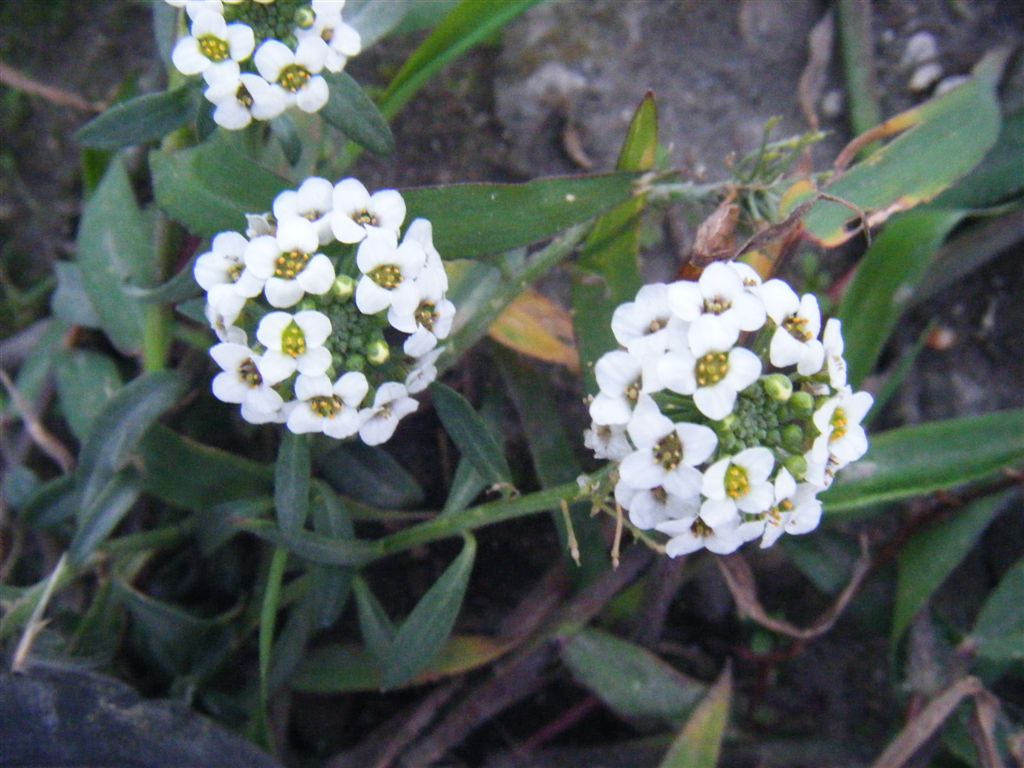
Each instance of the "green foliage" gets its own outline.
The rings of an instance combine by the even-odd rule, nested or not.
[[[468,459],[484,481],[490,484],[511,484],[511,472],[501,447],[489,431],[481,418],[464,398],[449,387],[439,383],[433,383],[430,389],[438,415],[449,435],[458,447],[462,455]]]
[[[143,95],[115,105],[82,127],[74,136],[83,147],[112,151],[135,145],[156,141],[194,119],[199,102],[199,90],[193,83],[168,91]]]
[[[691,716],[660,764],[658,768],[714,768],[718,763],[721,747],[729,717],[732,694],[732,675],[728,667],[715,685],[711,688]]]
[[[330,98],[320,113],[323,118],[353,141],[363,146],[378,155],[389,156],[395,152],[394,138],[386,120],[373,102],[350,76],[344,72],[328,73],[325,77],[330,87]]]

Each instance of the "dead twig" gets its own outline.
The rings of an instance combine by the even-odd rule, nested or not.
[[[14,383],[5,371],[0,368],[0,382],[8,393],[15,408],[21,416],[31,440],[67,474],[74,470],[75,460],[70,451],[53,435],[45,428],[31,406],[17,389]]]
[[[75,93],[59,88],[41,83],[36,80],[0,61],[0,83],[13,89],[42,99],[57,106],[68,107],[84,112],[93,113],[99,113],[105,110],[105,105],[87,100]]]
[[[716,564],[723,575],[741,616],[749,618],[765,628],[796,640],[807,641],[821,636],[830,630],[858,590],[872,567],[873,561],[868,548],[866,537],[861,536],[861,555],[855,564],[848,584],[832,606],[807,628],[799,628],[787,621],[770,616],[759,601],[752,570],[742,555],[736,554],[715,559]]]

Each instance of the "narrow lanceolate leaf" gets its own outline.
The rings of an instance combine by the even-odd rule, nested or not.
[[[351,443],[344,443],[317,457],[317,464],[323,475],[334,489],[343,495],[364,503],[386,509],[409,509],[421,503],[425,497],[423,489],[409,471],[385,450],[356,441]]]
[[[895,429],[872,435],[869,451],[863,459],[841,472],[836,482],[823,497],[827,514],[850,510],[949,488],[984,477],[1003,468],[1024,462],[1024,408],[964,418],[939,421]]]
[[[398,629],[382,667],[381,688],[390,689],[403,685],[413,679],[435,659],[452,630],[461,607],[476,555],[476,542],[474,537],[468,533],[464,535],[464,544],[462,552],[427,592]]]
[[[343,133],[346,137],[378,155],[388,156],[394,153],[395,147],[394,138],[386,120],[374,103],[365,93],[351,76],[344,72],[323,74],[330,88],[330,96],[326,105],[321,109],[320,114],[325,120]]]
[[[451,388],[441,383],[433,383],[430,388],[436,410],[445,428],[462,455],[470,461],[481,476],[489,483],[511,483],[511,471],[501,447],[487,428],[482,419],[465,399]]]
[[[51,298],[50,307],[53,315],[69,324],[98,329],[101,325],[100,317],[85,287],[81,267],[75,262],[54,262],[57,283],[57,287]]]
[[[80,511],[77,528],[69,548],[69,552],[72,563],[81,564],[94,552],[118,525],[140,496],[140,484],[137,473],[132,470],[125,470],[113,476],[99,492],[93,495],[90,502]]]
[[[98,316],[101,327],[116,347],[126,355],[140,352],[143,335],[144,310],[137,300],[127,295],[124,289],[125,284],[147,285],[155,278],[155,253],[150,223],[138,208],[124,164],[120,159],[115,159],[83,212],[76,245],[76,260],[81,270],[82,283]]]
[[[345,567],[312,566],[311,598],[314,602],[313,618],[316,628],[325,628],[334,624],[340,616],[348,600],[354,574],[353,569]],[[316,480],[313,507],[313,524],[316,532],[343,541],[352,541],[355,537],[350,511],[338,496],[326,483]]]
[[[122,388],[95,417],[91,431],[82,448],[78,472],[83,507],[88,507],[95,496],[127,461],[145,432],[164,412],[172,406],[184,391],[184,382],[176,373],[162,371],[143,375]],[[188,478],[180,476],[178,482],[187,482]]]
[[[305,524],[309,508],[310,472],[311,464],[308,438],[304,435],[295,434],[286,430],[283,434],[275,467],[275,505],[279,527],[285,536],[290,536],[302,530]]]
[[[922,531],[911,538],[901,550],[899,555],[897,586],[891,640],[896,643],[921,609],[936,590],[969,552],[987,527],[1003,508],[1007,495],[1001,494],[983,498],[957,511],[950,517]]]
[[[1018,660],[1024,658],[1024,613],[1020,610],[1024,601],[1024,560],[1019,560],[1003,577],[999,584],[983,604],[975,625],[967,641],[980,656],[993,659]]]
[[[297,556],[312,563],[330,566],[358,566],[366,564],[380,556],[380,547],[374,542],[359,540],[340,540],[333,537],[302,530],[287,537],[274,522],[264,519],[244,518],[233,521],[236,526],[276,545],[284,547]]]
[[[732,675],[728,666],[692,715],[660,764],[658,768],[716,768],[726,727],[728,722],[732,690]]]
[[[75,349],[60,352],[54,359],[54,370],[61,409],[74,435],[82,442],[86,439],[96,418],[110,400],[122,386],[121,375],[113,359],[107,355],[92,350]]]
[[[402,190],[408,206],[408,220],[422,216],[432,221],[435,246],[445,259],[477,258],[506,252],[514,248],[535,243],[595,217],[632,198],[639,174],[625,172],[591,176],[547,178],[520,184],[463,184],[439,187],[424,187]]]
[[[576,680],[590,690],[619,715],[628,718],[656,718],[677,721],[687,716],[706,691],[706,686],[684,675],[654,654],[638,645],[598,630],[584,629],[562,647],[562,659]]]
[[[172,90],[160,93],[143,95],[115,105],[88,123],[76,132],[75,138],[82,146],[104,150],[117,150],[133,145],[157,140],[189,122],[195,114],[199,92],[191,83]]]
[[[201,145],[184,150],[151,152],[149,158],[156,202],[171,218],[179,221],[195,235],[210,237],[227,230],[244,231],[246,225],[245,214],[269,212],[276,194],[292,186],[287,180],[260,166],[238,148],[232,140],[219,135]]]
[[[146,288],[129,285],[125,285],[125,292],[130,296],[145,304],[175,304],[203,295],[203,290],[196,281],[194,275],[194,267],[198,256],[193,256],[176,275],[160,285],[152,288]]]
[[[521,293],[501,314],[488,329],[488,334],[493,340],[521,354],[546,362],[561,365],[575,373],[579,373],[579,356],[574,344],[572,320],[567,311],[534,289],[530,288]]]
[[[996,90],[1006,53],[988,56],[979,64],[971,81],[932,100],[887,120],[877,128],[859,137],[858,142],[897,136],[887,145],[840,175],[824,189],[834,200],[823,199],[814,203],[802,220],[806,236],[827,247],[834,247],[857,235],[861,227],[860,214],[864,214],[868,225],[877,225],[892,215],[933,199],[976,166],[996,142],[1000,128],[1000,114]],[[791,195],[782,207],[783,216],[792,211],[807,196]]]
[[[964,212],[926,209],[912,211],[901,215],[889,223],[867,251],[845,296],[839,313],[846,341],[844,353],[851,383],[855,386],[872,370],[903,313],[909,306],[917,282],[922,278],[947,235],[964,216]]]
[[[618,305],[632,299],[642,284],[638,261],[640,246],[640,219],[645,203],[644,197],[637,197],[620,204],[599,219],[587,240],[573,277],[572,301],[576,335],[588,389],[594,389],[593,366],[599,356],[618,346],[611,331],[611,316]],[[657,144],[657,112],[653,95],[648,93],[635,112],[616,166],[621,171],[645,171],[653,168]]]
[[[359,625],[365,648],[383,665],[388,660],[397,630],[383,606],[374,594],[361,574],[353,579],[353,590],[355,595]]]

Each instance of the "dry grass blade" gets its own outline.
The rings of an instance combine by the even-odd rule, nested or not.
[[[830,630],[858,590],[873,564],[866,539],[861,537],[861,555],[855,564],[848,584],[832,606],[825,611],[810,627],[800,628],[784,620],[777,619],[769,615],[759,601],[753,573],[747,561],[739,554],[716,558],[716,562],[736,603],[740,615],[751,619],[762,626],[779,634],[799,640],[809,640],[819,637]]]
[[[0,370],[0,381],[8,393],[16,409],[23,419],[28,433],[33,442],[62,469],[66,474],[74,470],[75,460],[70,451],[54,436],[45,428],[31,406],[20,393],[6,371]]]
[[[831,61],[835,26],[832,13],[828,12],[814,26],[808,36],[809,59],[798,81],[798,99],[801,110],[811,130],[816,131],[819,127],[816,105],[821,97],[826,81],[827,71]]]
[[[38,82],[21,72],[5,64],[0,61],[0,83],[14,90],[38,97],[58,106],[72,108],[83,112],[98,113],[103,111],[106,107],[101,104],[91,102],[74,93]]]

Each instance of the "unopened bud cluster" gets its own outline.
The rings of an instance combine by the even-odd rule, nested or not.
[[[621,348],[605,354],[595,365],[599,392],[590,403],[591,426],[584,439],[598,457],[618,462],[615,498],[638,529],[657,529],[670,537],[665,549],[671,557],[705,548],[719,554],[731,553],[744,543],[759,538],[763,548],[772,545],[782,533],[801,534],[816,528],[821,518],[821,503],[816,496],[830,485],[837,471],[867,452],[867,438],[860,423],[874,401],[868,393],[852,391],[847,382],[840,322],[832,318],[823,326],[815,295],[798,296],[788,284],[776,278],[765,282],[746,264],[715,262],[696,281],[646,285],[633,300],[616,308],[611,327]]]
[[[449,335],[456,308],[446,297],[448,280],[427,219],[415,219],[402,231],[407,206],[396,190],[383,190],[370,195],[362,183],[351,177],[336,184],[315,176],[276,197],[271,213],[249,216],[247,233],[223,232],[213,238],[210,250],[198,257],[193,274],[207,296],[206,315],[221,342],[210,349],[212,357],[224,371],[213,379],[213,393],[222,401],[240,404],[243,418],[252,423],[284,422],[295,433],[321,432],[337,439],[358,435],[365,443],[375,445],[390,439],[400,419],[418,407],[410,395],[425,389],[437,376],[438,343]]]
[[[214,105],[213,118],[222,127],[233,130],[245,128],[253,120],[272,120],[293,106],[311,114],[318,111],[329,101],[329,87],[321,72],[341,72],[349,58],[361,52],[360,33],[342,21],[343,0],[166,0],[170,5],[185,9],[189,33],[178,41],[172,53],[172,62],[182,74],[203,77],[207,86],[204,92],[206,99]]]

